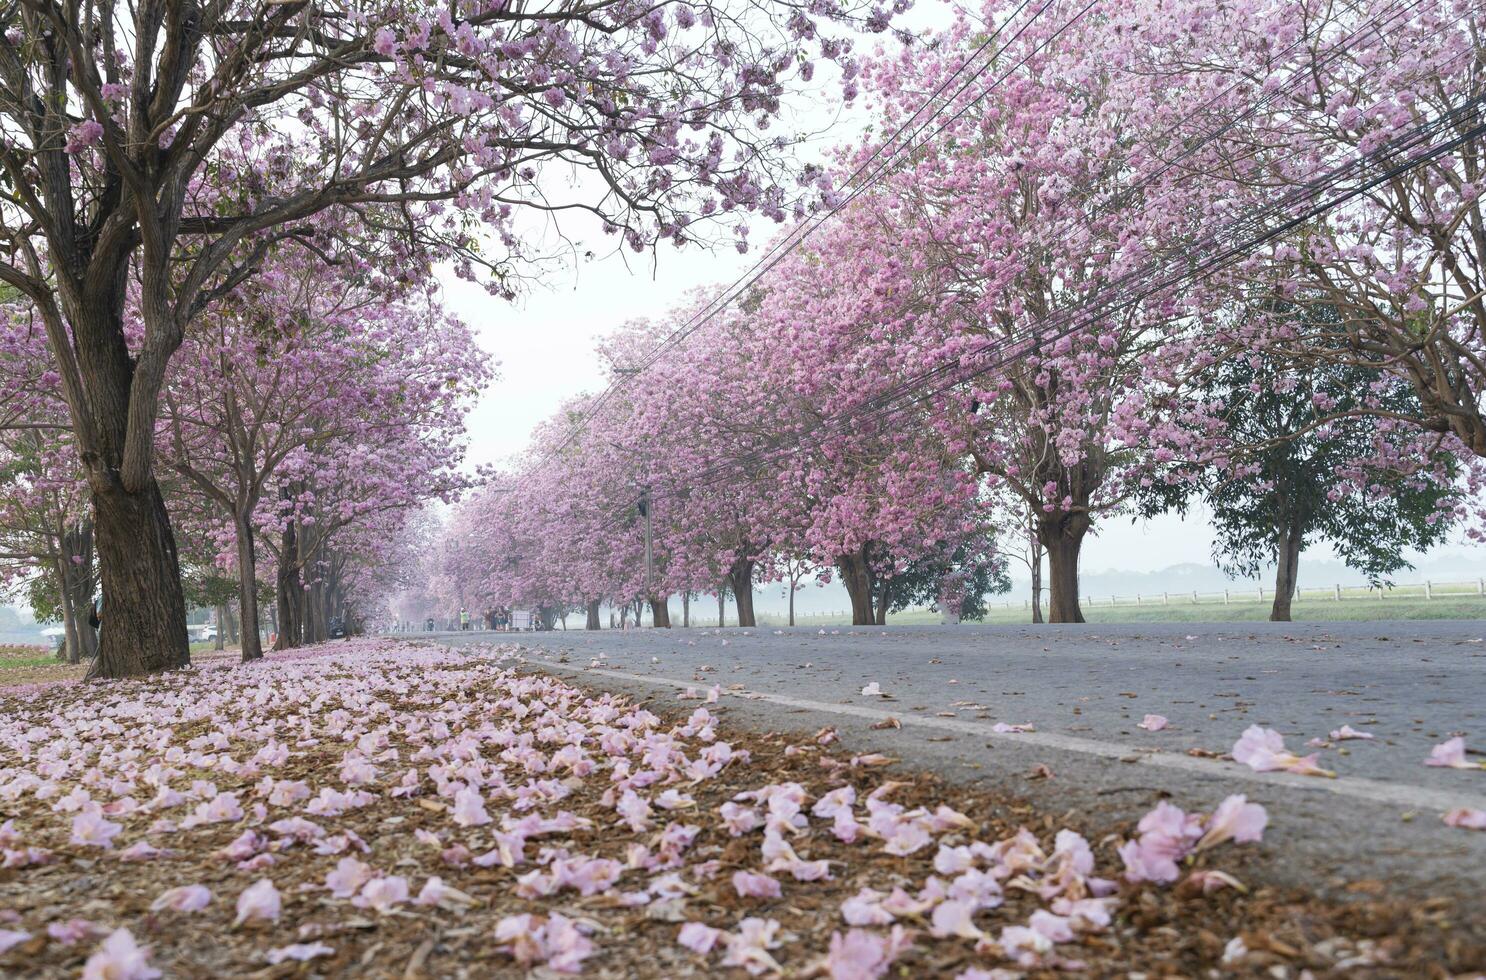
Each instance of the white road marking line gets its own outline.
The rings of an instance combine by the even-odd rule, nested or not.
[[[1253,782],[1272,788],[1323,792],[1411,809],[1432,809],[1442,811],[1461,806],[1486,809],[1486,796],[1466,791],[1444,791],[1422,786],[1350,776],[1327,778],[1256,772],[1240,764],[1213,759],[1202,759],[1140,746],[1041,732],[1002,734],[992,732],[989,724],[956,719],[897,714],[859,705],[827,703],[761,691],[724,691],[722,695],[878,722],[895,716],[905,728],[913,727],[965,734],[1013,745],[1031,745],[1122,761],[1134,757],[1133,765],[1180,771],[1206,777]],[[525,663],[582,676],[596,675],[681,690],[703,688],[699,682],[635,674],[604,668],[580,667],[522,655]]]

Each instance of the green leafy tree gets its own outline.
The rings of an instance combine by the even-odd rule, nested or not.
[[[1328,541],[1345,564],[1379,585],[1390,574],[1413,566],[1402,556],[1405,548],[1424,549],[1445,539],[1450,527],[1458,464],[1441,446],[1441,438],[1394,418],[1408,418],[1418,410],[1413,390],[1397,378],[1367,367],[1340,364],[1298,367],[1279,356],[1250,354],[1219,363],[1207,376],[1202,394],[1215,407],[1225,453],[1222,461],[1147,488],[1140,503],[1144,517],[1174,509],[1184,514],[1193,499],[1200,499],[1210,511],[1215,532],[1212,557],[1229,576],[1253,578],[1270,562],[1277,568],[1271,621],[1290,621],[1300,554],[1305,546]],[[1274,312],[1303,320],[1307,329],[1342,329],[1329,307],[1286,307]]]
[[[1005,594],[1010,588],[1006,559],[995,553],[972,555],[970,546],[963,543],[947,557],[941,554],[930,555],[911,563],[906,570],[887,579],[883,585],[887,590],[887,613],[898,613],[916,605],[931,605],[943,601],[960,603],[959,616],[961,620],[982,621],[987,614],[986,597],[992,594]]]

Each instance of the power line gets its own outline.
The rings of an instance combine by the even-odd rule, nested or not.
[[[898,139],[918,115],[930,104],[992,44],[1031,0],[1021,0],[1020,4],[934,92],[846,179],[844,185],[856,184],[851,193],[822,213],[812,217],[775,242],[759,260],[685,323],[663,339],[635,365],[628,367],[621,379],[614,380],[571,427],[567,437],[542,460],[543,465],[565,450],[618,391],[636,376],[655,364],[666,351],[678,345],[738,299],[754,284],[799,246],[828,219],[846,207],[884,174],[895,159],[912,148],[911,141],[993,64],[995,59],[1026,31],[1055,0],[1045,0],[1028,21],[971,77],[967,79],[945,103],[934,110],[914,132],[909,142],[898,146],[866,179],[859,179],[875,159]],[[1071,26],[1098,1],[1090,1],[1055,33],[992,84],[997,84]],[[978,102],[990,92],[988,88],[973,101]],[[943,131],[942,125],[930,138]]]
[[[1205,249],[1217,249],[1199,262],[1185,261],[1169,263],[1185,269],[1166,273],[1143,291],[1115,303],[1112,295],[1135,279],[1163,275],[1163,270],[1153,262],[1120,278],[1101,291],[1092,310],[1085,310],[1086,303],[1049,318],[1017,335],[984,343],[968,359],[991,357],[969,371],[952,362],[911,376],[872,402],[867,414],[848,413],[827,418],[812,435],[816,437],[838,431],[845,425],[860,427],[880,422],[902,409],[905,397],[915,403],[985,375],[1030,352],[1029,347],[1070,335],[1115,312],[1132,307],[1150,295],[1203,279],[1262,245],[1384,183],[1486,135],[1486,123],[1480,120],[1486,96],[1476,96],[1367,154],[1339,166],[1275,202],[1182,250],[1186,257]],[[1409,150],[1446,129],[1459,129],[1469,123],[1469,128],[1443,143],[1427,147],[1405,162],[1386,166],[1323,203],[1315,204],[1267,229],[1248,231],[1278,210],[1313,200],[1354,173],[1365,174],[1370,164]],[[765,453],[755,452],[700,471],[686,490],[704,489],[741,464],[761,462]],[[946,377],[937,387],[924,387]]]
[[[1047,0],[987,62],[977,74],[965,80],[950,97],[917,127],[908,142],[894,150],[865,180],[858,180],[871,162],[905,130],[1004,30],[1029,3],[1024,0],[951,74],[844,183],[849,186],[855,184],[850,194],[823,213],[814,216],[776,242],[769,252],[681,326],[672,331],[636,364],[627,368],[571,426],[565,439],[537,465],[545,465],[571,445],[619,390],[658,361],[667,350],[679,345],[737,300],[833,216],[850,205],[885,174],[895,158],[913,148],[910,142],[957,98],[1048,9],[1053,0]],[[1177,165],[1260,111],[1287,91],[1289,86],[1276,88],[1220,127],[1129,187],[1093,208],[1085,217],[1090,220],[1119,206]],[[924,144],[936,138],[990,94],[1002,82],[1067,31],[1098,2],[1090,0],[1081,9],[934,130]],[[1348,36],[1333,44],[1313,68],[1319,69],[1345,52],[1347,44],[1365,31],[1384,29],[1385,22],[1416,8],[1423,0],[1411,0],[1357,26]],[[1160,135],[1167,134],[1244,83],[1241,78],[1190,111]],[[1281,58],[1305,42],[1303,35],[1274,57]],[[1289,84],[1306,79],[1298,72]]]

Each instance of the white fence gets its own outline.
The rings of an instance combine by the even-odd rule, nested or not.
[[[1318,601],[1360,601],[1394,599],[1416,599],[1422,601],[1442,599],[1467,599],[1486,598],[1486,579],[1479,578],[1472,581],[1438,582],[1427,580],[1421,583],[1401,584],[1379,588],[1335,584],[1323,587],[1297,588],[1294,599]],[[1212,604],[1228,605],[1247,602],[1273,602],[1274,589],[1259,585],[1251,588],[1231,588],[1216,592],[1161,592],[1108,595],[1085,593],[1080,596],[1080,603],[1086,607],[1145,606]],[[1007,608],[1015,608],[1014,600],[1002,600],[1000,604]],[[1030,608],[1030,598],[1020,602],[1021,608]]]

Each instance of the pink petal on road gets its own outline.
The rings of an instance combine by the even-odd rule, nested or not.
[[[1472,808],[1460,807],[1449,810],[1443,817],[1443,822],[1449,826],[1464,829],[1486,831],[1486,811]]]

